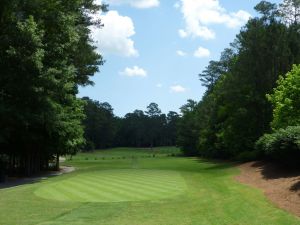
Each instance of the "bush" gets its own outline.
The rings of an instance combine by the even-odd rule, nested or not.
[[[259,139],[256,143],[257,150],[263,151],[266,156],[270,158],[283,163],[287,165],[296,166],[300,166],[300,126],[290,126],[284,129],[280,129],[271,134],[266,134]]]
[[[263,157],[263,155],[262,151],[256,150],[252,151],[244,151],[238,154],[235,158],[235,160],[242,162],[248,162],[252,161],[257,160]]]

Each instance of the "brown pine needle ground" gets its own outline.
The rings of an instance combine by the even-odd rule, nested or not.
[[[300,217],[300,171],[291,171],[286,169],[280,168],[271,163],[263,162],[251,162],[249,163],[244,163],[239,166],[241,174],[235,178],[241,182],[261,189],[270,200],[279,207],[288,211]]]

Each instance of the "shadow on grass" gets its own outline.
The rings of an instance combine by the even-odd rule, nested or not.
[[[2,183],[0,183],[0,190],[19,186],[28,184],[32,184],[40,182],[43,180],[48,179],[48,178],[57,176],[74,171],[74,168],[72,167],[65,166],[61,167],[60,171],[49,171],[43,172],[34,176],[28,177],[12,177],[8,178],[6,182]]]
[[[31,178],[9,178],[8,181],[4,182],[5,183],[0,183],[0,190],[3,189],[5,189],[19,186],[23,185],[36,183],[41,181],[42,179],[35,178],[37,179]]]
[[[208,165],[202,169],[205,170],[220,170],[229,169],[234,167],[238,165],[238,163],[222,160],[214,160],[199,158],[194,158],[193,160],[199,163],[204,163]]]

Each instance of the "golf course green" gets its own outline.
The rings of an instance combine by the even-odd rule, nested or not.
[[[0,189],[0,225],[138,225],[295,225],[300,224],[300,219],[293,215],[278,208],[268,201],[261,191],[239,183],[233,178],[240,172],[235,166],[229,163],[218,163],[195,158],[186,158],[177,156],[180,151],[176,148],[166,148],[144,149],[120,148],[108,150],[96,151],[92,153],[81,153],[71,159],[68,159],[62,164],[75,167],[75,171],[26,184]]]
[[[133,201],[150,200],[167,198],[182,194],[185,188],[185,182],[178,172],[172,171],[149,170],[139,169],[125,169],[121,170],[106,170],[98,172],[94,172],[84,173],[77,176],[50,184],[45,184],[35,192],[37,196],[51,200],[64,201],[95,202],[112,202]]]

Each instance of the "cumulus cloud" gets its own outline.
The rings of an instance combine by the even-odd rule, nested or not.
[[[179,50],[177,50],[176,53],[178,56],[182,56],[182,57],[187,55],[187,53],[183,51]]]
[[[170,91],[173,93],[184,93],[186,90],[187,89],[180,85],[174,85],[170,87]]]
[[[194,53],[194,56],[200,58],[208,57],[210,56],[210,52],[209,50],[205,48],[200,46]]]
[[[143,69],[137,66],[135,66],[131,68],[127,67],[121,72],[119,73],[122,75],[130,77],[145,77],[147,76],[147,72]]]
[[[182,29],[181,29],[177,31],[179,32],[178,33],[181,38],[184,38],[188,36],[188,33]]]
[[[242,26],[251,16],[248,12],[241,10],[237,12],[229,12],[224,8],[220,4],[219,0],[181,0],[180,8],[186,25],[184,29],[179,29],[179,35],[184,38],[188,36],[195,37],[200,37],[204,39],[215,39],[215,32],[209,28],[209,25],[216,24],[222,24],[230,28],[236,28]]]
[[[102,29],[94,27],[91,28],[92,32],[92,39],[94,40],[99,52],[105,54],[111,54],[129,57],[134,56],[138,56],[138,52],[134,46],[134,41],[130,38],[135,34],[134,25],[130,17],[118,15],[120,14],[116,11],[112,10],[105,14],[99,16],[99,17],[104,25]]]
[[[160,3],[159,0],[108,0],[108,3],[114,5],[128,4],[133,7],[136,8],[143,9],[147,8],[158,7]]]

